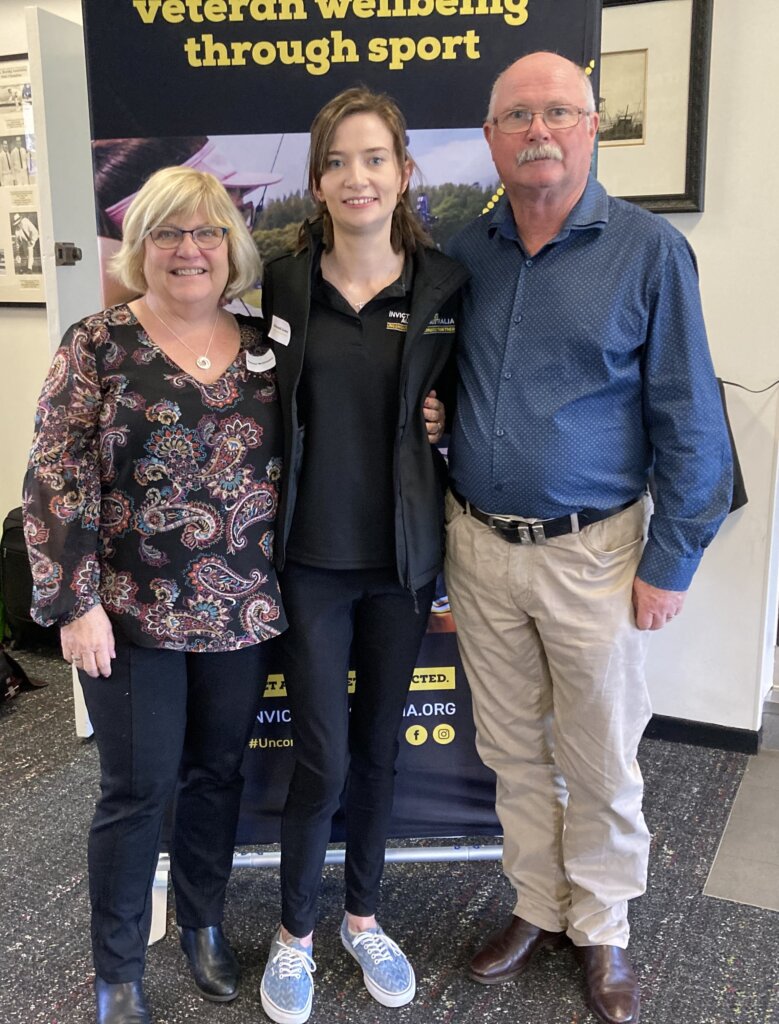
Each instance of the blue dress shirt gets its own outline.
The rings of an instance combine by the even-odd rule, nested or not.
[[[705,549],[728,511],[732,490],[730,446],[704,328],[694,256],[684,237],[662,218],[611,196],[593,177],[558,235],[532,258],[522,248],[509,202],[504,198],[493,213],[469,224],[452,242],[451,253],[472,272],[465,291],[458,351],[458,399],[449,455],[452,486],[475,506],[490,513],[549,519],[588,508],[614,507],[640,495],[654,474],[655,508],[638,574],[647,583],[667,590],[686,590]]]

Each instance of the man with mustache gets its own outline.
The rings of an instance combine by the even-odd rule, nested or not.
[[[627,902],[645,890],[650,836],[642,815],[642,781],[635,754],[651,712],[643,668],[647,631],[660,629],[680,612],[694,571],[729,507],[732,487],[730,447],[703,323],[694,257],[684,237],[661,218],[608,195],[589,170],[599,120],[590,82],[581,68],[556,54],[540,52],[517,60],[495,81],[484,132],[506,193],[493,212],[468,225],[453,242],[451,252],[472,271],[465,290],[458,354],[458,402],[450,449],[451,492],[447,496],[447,585],[464,666],[472,689],[479,755],[497,773],[497,808],[504,832],[504,869],[517,894],[513,916],[470,962],[470,977],[489,985],[517,977],[540,949],[571,940],[584,967],[589,1006],[603,1024],[636,1024],[641,994],[628,955]],[[654,511],[645,497],[650,470],[654,479]]]

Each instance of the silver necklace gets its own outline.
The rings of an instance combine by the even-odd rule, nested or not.
[[[211,362],[208,355],[215,333],[216,327],[219,317],[220,310],[218,308],[205,351],[202,355],[198,356],[196,350],[177,334],[155,310],[146,301],[146,306],[152,313],[168,331],[175,338],[196,357],[196,365],[202,370],[207,370],[211,368]]]
[[[364,300],[360,301],[356,301],[352,296],[352,286],[347,284],[339,268],[333,267],[332,260],[328,260],[327,270],[330,275],[330,283],[334,285],[342,294],[358,314],[362,309],[378,292],[376,292]],[[389,279],[387,283],[391,283],[397,275],[393,276],[394,270],[388,275]]]
[[[343,280],[339,280],[336,287],[344,296],[352,307],[359,313],[364,306],[370,301],[370,298],[361,301],[357,301],[352,298],[351,288],[346,286]]]

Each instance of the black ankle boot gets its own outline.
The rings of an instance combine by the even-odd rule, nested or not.
[[[221,924],[202,928],[179,928],[181,946],[188,959],[195,984],[204,997],[215,1002],[227,1002],[232,1000],[238,995],[239,966],[235,956],[223,934]]]
[[[144,997],[141,981],[118,983],[110,983],[96,976],[95,987],[97,1014],[96,1018],[97,1024],[151,1024],[151,1018]]]

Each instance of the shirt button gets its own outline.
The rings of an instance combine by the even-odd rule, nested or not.
[[[502,428],[498,428],[496,431],[496,436],[499,437],[503,437],[505,432]]]
[[[505,371],[503,377],[504,375],[504,379],[509,380],[512,378],[512,372],[510,371]]]
[[[522,320],[523,319],[522,315],[516,315],[513,321],[515,324],[519,324]]]
[[[533,263],[533,261],[532,259],[528,259],[525,261],[525,265],[528,267],[532,267]]]

